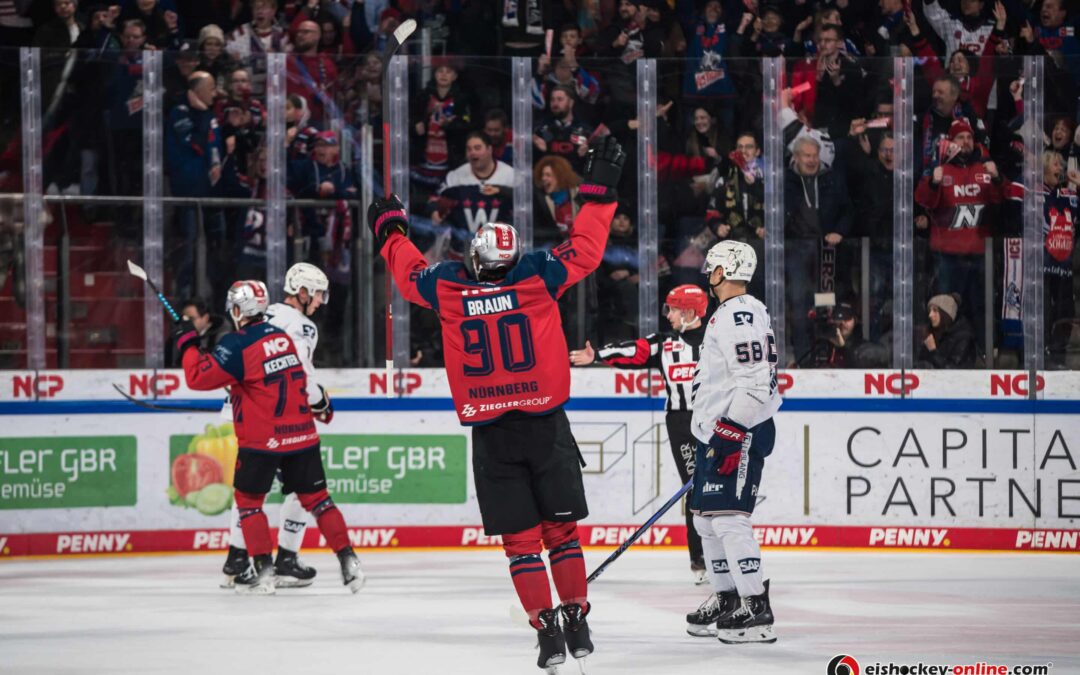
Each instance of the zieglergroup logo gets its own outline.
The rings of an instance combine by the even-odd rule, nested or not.
[[[849,655],[842,654],[834,657],[830,662],[827,669],[827,675],[860,675],[860,668],[856,659]]]

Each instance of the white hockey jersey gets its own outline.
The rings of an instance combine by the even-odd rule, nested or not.
[[[295,344],[296,350],[307,377],[308,404],[315,404],[322,400],[324,394],[318,385],[314,368],[312,363],[314,352],[317,346],[318,336],[316,325],[300,311],[285,303],[276,303],[268,307],[265,315],[270,324],[275,326],[286,332]]]
[[[745,294],[728,299],[717,308],[708,322],[692,387],[692,418],[691,429],[695,437],[706,444],[713,437],[715,422],[725,417],[749,429],[771,418],[781,405],[776,378],[777,353],[769,315],[763,303],[752,296]]]

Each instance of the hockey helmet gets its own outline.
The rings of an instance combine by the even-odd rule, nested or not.
[[[322,304],[329,304],[329,281],[325,273],[315,265],[304,262],[293,264],[286,273],[283,290],[290,295],[298,295],[301,289],[305,287],[312,296],[321,292]]]
[[[486,223],[478,229],[470,245],[470,257],[478,279],[483,277],[492,278],[502,278],[516,264],[521,254],[520,240],[517,231],[513,226],[503,223]]]
[[[671,309],[692,310],[699,318],[704,317],[708,306],[708,297],[700,287],[692,284],[684,284],[674,288],[667,294],[663,310],[665,315]]]
[[[706,275],[710,275],[718,267],[722,268],[725,279],[735,281],[749,282],[752,278],[757,265],[757,257],[755,252],[749,244],[731,240],[725,240],[714,245],[707,253],[703,271]]]
[[[237,325],[241,318],[258,316],[266,312],[269,304],[269,296],[266,286],[262,281],[254,280],[242,280],[234,283],[230,288],[227,294],[226,307],[226,313]],[[239,316],[234,315],[233,310],[235,306],[239,311]]]

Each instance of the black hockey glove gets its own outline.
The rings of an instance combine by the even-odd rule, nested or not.
[[[747,432],[745,427],[727,418],[723,418],[714,425],[714,432],[709,444],[710,448],[716,451],[719,462],[717,473],[722,476],[729,475],[734,472],[740,463],[742,446]]]
[[[183,320],[175,322],[172,335],[177,351],[181,358],[186,350],[191,347],[197,347],[199,342],[199,334],[190,320],[185,317]]]
[[[333,418],[334,410],[330,399],[321,385],[318,385],[322,396],[321,400],[310,407],[315,419],[328,425]]]
[[[367,213],[367,222],[369,227],[373,232],[376,254],[380,251],[386,240],[392,233],[398,232],[407,237],[409,232],[408,217],[403,204],[397,196],[392,194],[389,198],[377,199],[369,206]]]
[[[626,155],[619,143],[613,136],[608,135],[595,140],[591,145],[586,158],[584,173],[584,182],[579,186],[577,200],[582,204],[587,202],[612,203],[618,200],[616,188],[620,179]]]

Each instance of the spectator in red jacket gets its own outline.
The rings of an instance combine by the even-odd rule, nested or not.
[[[963,307],[970,322],[974,324],[981,344],[985,344],[983,313],[984,305],[982,285],[985,271],[984,242],[991,233],[996,214],[988,207],[1000,203],[1003,197],[1002,180],[994,161],[983,161],[975,146],[973,128],[964,120],[954,120],[950,128],[948,145],[939,151],[942,163],[935,167],[930,175],[923,177],[916,190],[915,201],[928,210],[930,235],[929,243],[935,280],[933,284],[935,294],[959,293],[965,301]]]

